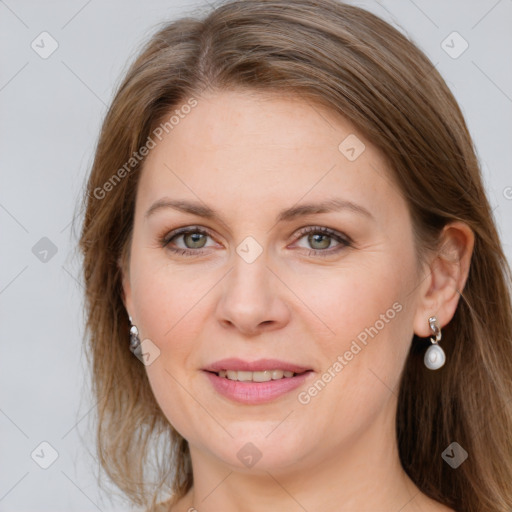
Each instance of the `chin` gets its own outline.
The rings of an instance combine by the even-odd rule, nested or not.
[[[246,431],[243,436],[234,436],[230,443],[225,443],[221,446],[210,447],[210,451],[214,456],[223,461],[235,471],[249,471],[253,473],[278,472],[297,465],[299,461],[306,457],[304,442],[300,439],[280,438],[271,439],[272,433],[267,439],[258,432],[257,435],[252,436]]]

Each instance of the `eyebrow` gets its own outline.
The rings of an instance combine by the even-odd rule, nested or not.
[[[281,211],[278,215],[276,221],[279,222],[289,222],[298,217],[314,214],[328,213],[333,211],[348,210],[365,216],[374,221],[373,215],[366,209],[362,206],[350,201],[337,198],[333,198],[317,203],[308,203],[288,208]],[[222,221],[221,215],[214,209],[202,203],[182,200],[175,200],[165,197],[154,202],[144,215],[146,219],[158,210],[170,208],[203,217],[208,219]]]

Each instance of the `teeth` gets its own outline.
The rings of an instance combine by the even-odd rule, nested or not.
[[[218,372],[219,377],[224,377],[233,380],[242,381],[265,382],[272,380],[276,380],[284,378],[290,378],[294,376],[294,372],[279,370],[270,370],[250,372],[250,371],[222,370]]]

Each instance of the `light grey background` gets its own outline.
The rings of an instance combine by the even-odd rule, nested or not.
[[[74,255],[76,240],[70,224],[90,165],[101,122],[122,72],[141,44],[163,22],[194,10],[208,9],[206,2],[100,0],[46,1],[0,0],[0,43],[3,49],[0,70],[0,227],[0,311],[1,341],[0,364],[0,511],[91,511],[128,510],[127,504],[100,493],[96,484],[97,463],[89,453],[94,453],[94,439],[88,432],[94,404],[90,397],[88,375],[81,347],[83,323],[79,259]],[[397,0],[356,2],[403,29],[426,52],[448,83],[462,107],[481,162],[486,185],[509,261],[512,257],[512,171],[512,30],[512,0]],[[45,60],[30,47],[33,40],[43,52],[40,34],[45,30],[58,42],[58,49]],[[456,30],[470,46],[456,59],[447,54],[441,44],[452,46],[451,53],[460,51],[462,41],[447,36]],[[31,457],[41,462],[50,461],[51,450],[39,444],[46,440],[59,454],[49,469],[42,469]],[[57,249],[56,254],[41,252],[42,237],[47,237]],[[43,48],[50,49],[48,38]]]

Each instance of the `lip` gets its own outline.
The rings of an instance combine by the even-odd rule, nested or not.
[[[296,376],[263,382],[241,381],[234,381],[224,377],[220,377],[212,371],[205,370],[204,373],[207,377],[215,390],[220,394],[229,399],[236,402],[246,404],[255,405],[269,402],[292,391],[303,384],[315,372],[311,371],[306,371]]]
[[[227,358],[215,362],[202,369],[209,372],[218,372],[222,370],[258,371],[273,370],[279,370],[290,371],[296,373],[302,373],[313,369],[288,362],[275,359],[261,359],[251,362],[236,358]]]

